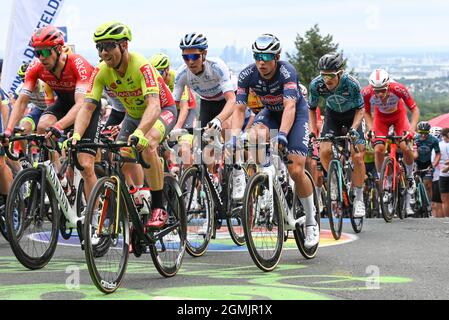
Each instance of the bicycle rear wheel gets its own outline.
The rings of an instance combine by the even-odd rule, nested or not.
[[[381,205],[381,209],[383,217],[386,222],[391,222],[394,216],[397,207],[398,199],[397,187],[394,186],[393,182],[395,178],[394,175],[394,164],[393,160],[388,157],[386,157],[383,163],[381,173],[381,192],[380,197]]]
[[[186,248],[186,238],[187,224],[183,201],[182,203],[181,192],[176,178],[168,174],[165,174],[164,181],[164,206],[167,210],[169,217],[167,222],[163,229],[159,232],[158,242],[150,246],[150,251],[152,259],[156,268],[161,275],[165,277],[173,277],[180,269]]]
[[[193,166],[185,170],[181,178],[180,186],[185,209],[187,228],[186,235],[186,250],[191,256],[196,257],[202,256],[206,251],[213,233],[214,219],[214,214],[211,196],[211,190],[209,185],[205,179],[201,182],[201,172],[198,166]]]
[[[422,208],[421,209],[421,217],[424,218],[429,218],[431,215],[431,206],[427,192],[425,186],[423,182],[422,181],[419,185],[419,191],[421,194],[421,199],[422,205],[421,203]]]
[[[295,230],[293,231],[295,240],[298,248],[301,254],[307,259],[313,259],[316,255],[318,250],[319,244],[318,244],[311,248],[306,248],[304,245],[306,234],[306,225],[304,224],[300,226],[297,223]],[[313,195],[315,210],[315,220],[318,225],[320,230],[321,225],[320,224],[320,213],[318,200],[318,196],[316,192],[315,186],[313,182],[313,179],[308,171],[305,171],[306,175],[310,181],[312,185],[313,189]],[[295,220],[305,215],[304,209],[300,201],[299,197],[295,192],[296,209],[295,216]]]
[[[85,255],[88,268],[92,281],[99,290],[107,294],[112,293],[117,290],[122,281],[126,270],[129,253],[129,223],[126,204],[123,196],[118,187],[116,179],[108,177],[103,177],[97,181],[91,193],[86,209],[86,213],[83,232],[84,238]]]
[[[248,185],[245,191],[244,202],[244,215],[243,224],[246,243],[251,257],[257,267],[264,271],[272,271],[280,261],[284,239],[284,224],[278,197],[276,192],[271,196],[268,185],[268,176],[264,173],[258,173],[249,180]],[[271,210],[271,203],[272,201],[274,210]]]
[[[331,231],[334,238],[336,240],[340,239],[342,230],[343,218],[343,204],[342,200],[340,196],[340,190],[342,189],[340,176],[339,171],[339,167],[337,162],[332,161],[329,168],[328,176],[327,203],[327,210]]]
[[[233,181],[233,177],[232,170],[229,170],[227,182],[227,202],[226,219],[229,232],[232,239],[236,245],[241,246],[245,245],[245,239],[244,235],[242,218],[243,216],[243,206],[241,201],[236,201],[232,199]],[[248,178],[247,172],[244,168],[246,182]]]
[[[58,235],[59,210],[57,202],[52,189],[47,182],[43,187],[41,183],[42,174],[40,169],[29,168],[20,172],[13,181],[6,205],[6,218],[7,232],[12,250],[19,261],[22,265],[31,270],[43,268],[52,258],[57,245]],[[44,192],[46,198],[42,207],[41,206],[41,196]],[[49,207],[45,202],[49,200]]]

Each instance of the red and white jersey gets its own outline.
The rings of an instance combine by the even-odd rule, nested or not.
[[[24,84],[21,92],[30,95],[35,87],[36,84],[39,78],[46,83],[59,95],[63,95],[79,93],[86,93],[89,83],[90,77],[94,69],[92,65],[80,55],[76,54],[71,54],[67,56],[66,62],[59,79],[52,73],[45,68],[40,61],[36,59],[29,67],[27,70]]]
[[[374,116],[387,119],[392,119],[407,113],[404,104],[411,110],[417,107],[417,105],[405,86],[395,81],[391,81],[389,85],[386,101],[384,104],[382,100],[375,95],[373,89],[370,84],[362,90],[362,94],[364,101],[365,112],[371,112],[372,107],[374,107]]]

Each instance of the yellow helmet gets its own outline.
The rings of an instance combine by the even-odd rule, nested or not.
[[[103,24],[98,27],[95,32],[93,36],[94,43],[103,40],[121,40],[126,39],[130,41],[132,40],[132,36],[131,31],[128,26],[120,22],[116,21],[111,21]]]
[[[27,69],[29,65],[29,63],[23,63],[19,68],[18,73],[17,73],[19,77],[23,80],[25,78],[25,74]]]
[[[151,65],[153,65],[156,69],[161,70],[168,68],[170,66],[170,62],[169,58],[166,54],[162,53],[158,53],[154,55],[149,59]]]

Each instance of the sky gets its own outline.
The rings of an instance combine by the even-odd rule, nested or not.
[[[77,51],[94,50],[92,35],[97,26],[109,20],[119,20],[129,25],[133,33],[132,49],[148,49],[157,51],[163,49],[172,49],[177,47],[180,39],[184,34],[194,31],[204,33],[208,39],[210,48],[221,49],[227,45],[250,48],[253,41],[260,33],[272,33],[278,36],[285,50],[292,51],[297,34],[303,36],[305,31],[318,24],[323,35],[331,34],[342,49],[348,52],[434,52],[449,51],[449,2],[442,0],[375,0],[343,0],[339,1],[321,0],[198,0],[191,1],[171,0],[160,1],[114,0],[66,0],[56,24],[60,26],[67,25],[69,42],[75,44]],[[5,51],[9,18],[13,0],[0,0],[2,5],[2,19],[0,19],[0,52]]]

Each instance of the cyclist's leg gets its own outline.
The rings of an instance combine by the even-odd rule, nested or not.
[[[379,178],[381,171],[385,156],[385,147],[386,139],[377,138],[373,139],[373,143],[375,151],[375,164]],[[374,121],[373,130],[376,136],[384,136],[388,135],[388,129],[391,124],[383,119],[378,117],[379,116],[374,116]]]
[[[278,125],[271,120],[271,114],[269,110],[263,109],[255,118],[253,122],[252,126],[248,131],[249,143],[252,147],[250,148],[248,157],[252,159],[259,165],[263,165],[266,161],[266,146],[260,147],[259,145],[267,142],[270,138],[270,129],[277,129]],[[255,148],[254,147],[256,145],[259,147]]]
[[[355,147],[351,146],[351,156],[354,167],[354,170],[352,176],[352,181],[351,181],[354,186],[355,196],[356,201],[359,201],[359,206],[362,206],[363,202],[363,188],[365,179],[366,171],[365,162],[364,164],[365,148],[366,142],[364,138],[365,133],[363,132],[362,127],[358,127],[358,131],[360,138],[356,143],[359,152],[355,152],[354,148]],[[364,205],[362,210],[365,210]]]
[[[164,178],[163,167],[158,154],[158,146],[174,127],[176,123],[176,119],[177,111],[175,106],[174,106],[164,108],[155,124],[146,135],[149,141],[149,146],[145,149],[142,152],[143,159],[150,165],[150,169],[144,169],[144,172],[149,184],[151,190],[153,215],[147,226],[157,228],[162,226],[168,217],[166,210],[163,205],[163,196]]]
[[[290,175],[296,186],[296,192],[304,208],[306,215],[306,226],[308,227],[317,225],[315,218],[315,210],[313,194],[313,185],[306,175],[305,170],[306,157],[308,150],[308,136],[309,132],[308,119],[308,109],[303,110],[297,107],[294,123],[288,135],[288,143],[289,159],[292,163],[288,164],[288,170]]]
[[[84,169],[81,173],[84,181],[84,193],[87,200],[97,180],[94,168],[95,164],[95,159],[97,152],[97,148],[80,148],[78,155],[78,161]],[[98,143],[101,117],[100,116],[100,109],[101,107],[99,103],[92,115],[89,125],[81,139],[80,143]]]
[[[408,148],[405,142],[401,142],[403,143],[400,143],[400,149],[402,150],[403,156],[403,161],[405,165],[406,168],[407,178],[413,178],[414,157],[413,148]],[[410,125],[406,115],[405,115],[395,122],[395,133],[398,135],[403,135],[404,130],[405,131],[409,131],[410,129]],[[413,144],[413,140],[411,143]]]

